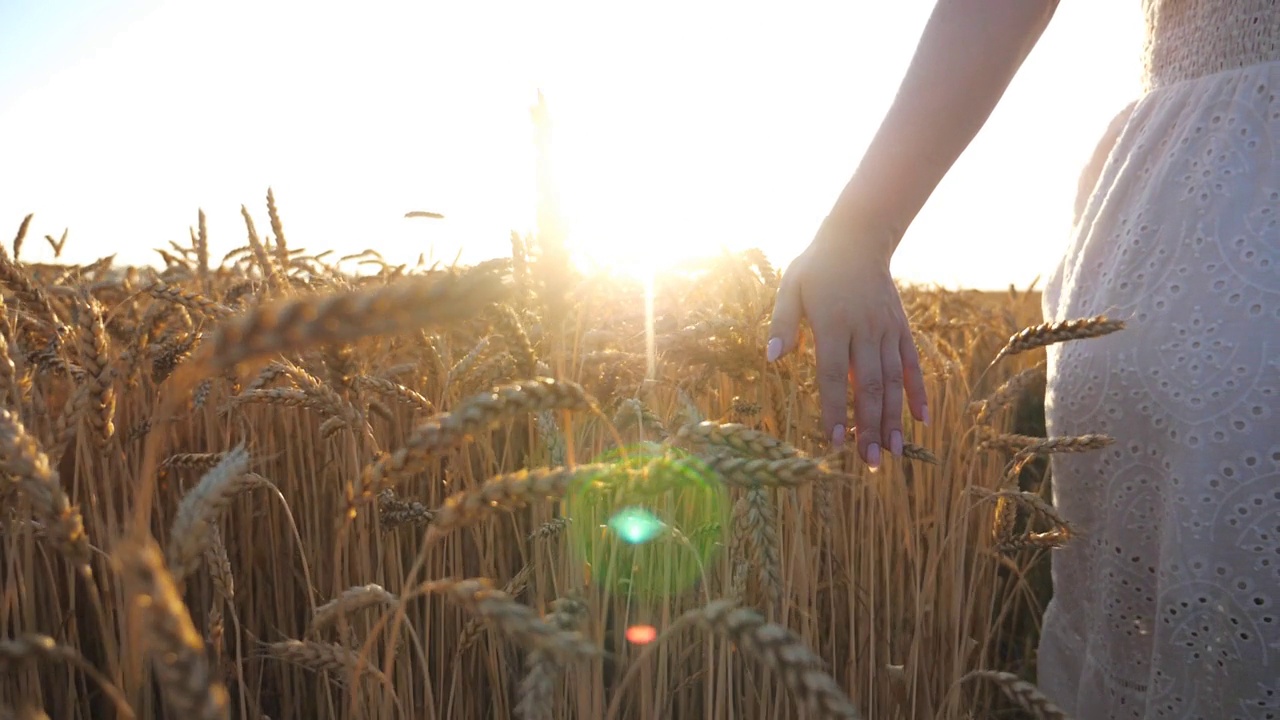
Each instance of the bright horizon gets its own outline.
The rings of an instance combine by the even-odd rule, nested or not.
[[[22,259],[48,263],[54,256],[42,237],[70,231],[62,262],[87,262],[115,252],[119,263],[155,263],[170,240],[185,244],[201,206],[208,216],[212,260],[245,243],[242,204],[266,227],[265,189],[274,188],[290,246],[345,255],[375,248],[391,262],[413,262],[420,253],[469,262],[510,253],[509,231],[530,229],[533,218],[533,133],[529,109],[542,88],[555,126],[555,160],[571,246],[600,263],[631,268],[758,246],[780,267],[801,251],[856,165],[891,100],[934,3],[794,3],[780,13],[763,4],[648,4],[643,11],[603,9],[599,4],[372,3],[353,14],[337,4],[118,2],[109,11],[85,0],[7,0],[0,8],[0,239],[7,247],[24,215],[36,213]],[[1077,0],[1061,3],[1054,21],[984,129],[931,198],[894,258],[893,274],[906,282],[989,289],[1026,285],[1049,268],[1065,246],[1078,174],[1108,122],[1139,91],[1141,10],[1138,0]],[[404,219],[411,209],[444,213],[445,220]]]

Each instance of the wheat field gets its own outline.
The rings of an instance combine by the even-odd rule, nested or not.
[[[651,290],[619,276],[579,274],[553,239],[512,236],[512,255],[472,267],[391,267],[369,250],[354,274],[289,243],[270,191],[263,235],[244,211],[249,244],[212,259],[202,213],[186,243],[162,249],[163,268],[33,265],[20,261],[30,216],[0,258],[4,321],[0,335],[0,718],[523,718],[1063,718],[1034,688],[1036,627],[1048,594],[1047,557],[1074,534],[1048,503],[1045,455],[1101,448],[1106,437],[1043,438],[1044,344],[1087,339],[1120,328],[1103,317],[1039,327],[1038,295],[902,289],[924,363],[934,423],[906,425],[907,451],[872,473],[855,456],[823,450],[811,348],[766,366],[763,347],[779,272],[758,252],[722,255],[665,273]]]

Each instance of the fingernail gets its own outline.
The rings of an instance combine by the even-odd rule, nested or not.
[[[842,447],[844,442],[845,430],[843,425],[836,425],[833,429],[831,438],[833,447],[838,449]]]
[[[773,363],[780,355],[782,350],[782,340],[779,338],[771,338],[767,344],[767,362]]]
[[[867,464],[873,471],[879,469],[880,465],[880,449],[879,445],[875,443],[871,443],[867,449]]]
[[[928,426],[930,422],[930,417],[929,406],[925,405],[922,411],[922,423],[926,426]]]
[[[901,457],[903,450],[903,438],[900,431],[895,430],[891,432],[890,439],[890,451],[896,456]]]

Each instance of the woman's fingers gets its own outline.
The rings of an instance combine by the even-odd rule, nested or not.
[[[881,432],[886,390],[881,363],[881,345],[884,337],[879,334],[865,334],[853,336],[850,351],[853,361],[853,372],[856,384],[854,398],[857,438],[859,453],[865,462],[874,469],[880,466],[883,443]]]
[[[896,289],[886,274],[871,273],[866,282],[851,282],[847,274],[832,269],[841,263],[822,262],[806,254],[795,260],[782,277],[770,323],[766,353],[769,363],[797,349],[801,323],[807,321],[813,330],[823,428],[836,448],[842,445],[849,420],[848,391],[851,378],[855,385],[853,414],[859,454],[873,469],[879,467],[884,452],[901,455],[904,443],[902,424],[904,402],[916,419],[928,423],[929,417],[924,382],[918,354],[900,305],[884,304],[885,295],[898,300]]]
[[[883,411],[881,429],[881,436],[885,441],[887,449],[895,456],[901,456],[903,444],[902,422],[903,396],[903,366],[896,334],[887,335],[880,344],[881,371],[884,385]]]
[[[823,427],[835,447],[842,447],[847,421],[847,394],[850,363],[850,336],[847,330],[837,327],[814,327],[816,363]]]
[[[793,349],[797,341],[803,310],[803,306],[799,290],[798,269],[793,266],[786,271],[781,279],[770,324],[769,335],[766,351],[767,362],[773,362]]]

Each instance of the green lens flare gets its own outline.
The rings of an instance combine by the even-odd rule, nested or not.
[[[643,544],[657,537],[663,531],[664,523],[650,512],[643,508],[635,507],[627,507],[615,514],[609,521],[608,526],[624,541],[633,545]]]
[[[608,465],[608,469],[572,490],[564,499],[563,514],[573,518],[567,537],[571,548],[589,572],[590,581],[616,593],[640,599],[660,600],[689,591],[712,571],[715,557],[723,548],[721,528],[727,526],[728,492],[718,477],[693,456],[676,456],[674,448],[642,444],[612,451],[594,461]]]

